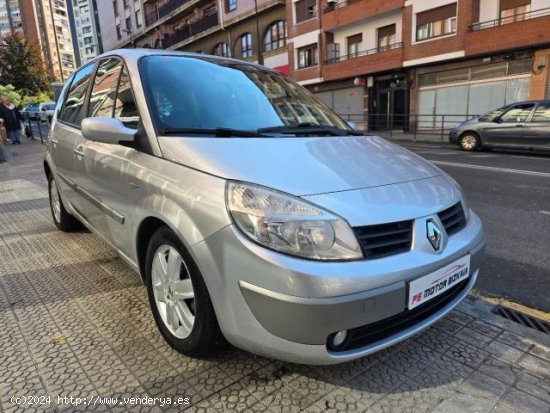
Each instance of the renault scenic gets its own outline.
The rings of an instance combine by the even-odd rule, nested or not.
[[[192,357],[203,357],[217,350],[225,341],[253,353],[300,363],[331,364],[358,358],[397,343],[428,327],[456,307],[474,286],[483,260],[485,240],[481,221],[471,209],[459,185],[438,168],[396,144],[358,132],[303,87],[272,69],[233,59],[180,52],[132,49],[110,52],[83,66],[67,81],[54,113],[44,164],[53,219],[59,230],[70,231],[82,224],[110,244],[146,284],[153,316],[163,337],[175,349]]]

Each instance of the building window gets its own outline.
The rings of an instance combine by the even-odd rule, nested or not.
[[[91,37],[85,37],[84,40],[84,45],[89,45],[93,43],[93,38]]]
[[[136,25],[139,29],[141,27],[143,23],[142,20],[142,15],[140,10],[139,10],[135,12],[135,15]]]
[[[317,0],[300,0],[295,3],[295,9],[296,23],[298,23],[317,17],[318,12],[317,7]]]
[[[521,21],[527,18],[531,8],[530,6],[531,0],[500,0],[500,24],[505,24],[512,23],[517,21]]]
[[[348,58],[352,58],[358,55],[360,50],[360,46],[362,42],[362,33],[360,33],[355,35],[347,37],[347,52]]]
[[[298,68],[304,68],[314,66],[318,64],[318,49],[317,44],[313,44],[305,47],[300,48],[297,50],[298,54]]]
[[[117,39],[120,40],[122,39],[122,35],[121,28],[120,24],[118,24],[117,23],[116,28]]]
[[[239,38],[240,48],[240,53],[242,58],[248,58],[253,56],[252,45],[252,38],[251,33],[245,33]]]
[[[119,16],[119,13],[117,4],[117,0],[113,0],[112,4],[113,6],[114,16],[117,17]]]
[[[125,19],[126,31],[127,29],[128,33],[132,31],[132,25],[131,18],[130,16]]]
[[[237,9],[237,0],[226,0],[225,2],[226,6],[226,10],[227,12],[231,12]]]
[[[219,56],[229,57],[230,55],[229,47],[228,47],[227,43],[221,42],[217,44],[216,45],[213,50],[213,54]]]
[[[82,28],[82,33],[87,34],[87,33],[91,33],[91,27],[89,26],[85,27]]]
[[[264,42],[265,50],[268,51],[275,50],[286,46],[286,22],[282,19],[271,24],[266,32],[264,38]]]
[[[389,50],[396,41],[396,26],[397,25],[394,24],[383,27],[377,29],[378,41],[378,50],[381,51]]]
[[[419,41],[451,34],[456,33],[456,3],[451,4],[416,14],[416,40]]]

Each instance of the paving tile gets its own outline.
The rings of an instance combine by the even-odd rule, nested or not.
[[[550,412],[550,404],[544,401],[532,396],[527,393],[515,389],[511,389],[501,401],[496,405],[495,410],[499,412],[501,411],[506,412],[510,411],[526,413],[546,413]]]
[[[519,366],[506,363],[492,357],[489,357],[480,365],[479,370],[481,372],[508,385],[512,385],[518,381],[522,376],[524,374],[523,370],[519,368]]]
[[[550,402],[550,381],[542,379],[538,377],[527,374],[523,374],[517,382],[516,381],[515,387],[527,393],[540,399],[545,401]]]
[[[463,342],[458,342],[445,352],[448,357],[452,358],[459,362],[471,367],[475,368],[479,366],[489,355],[489,353],[474,346]]]
[[[550,380],[550,362],[537,357],[532,355],[528,355],[519,362],[519,366],[520,366],[530,373],[538,376],[546,380]]]
[[[499,341],[494,341],[486,345],[483,349],[492,355],[491,356],[501,361],[506,362],[512,364],[516,363],[519,359],[525,355],[525,353],[516,348],[503,343]]]

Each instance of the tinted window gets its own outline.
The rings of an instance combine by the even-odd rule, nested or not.
[[[123,69],[120,79],[118,92],[116,98],[116,104],[114,117],[122,121],[122,122],[127,128],[138,129],[138,125],[140,121],[140,118],[131,87],[130,78],[126,68]]]
[[[531,121],[534,122],[550,122],[550,104],[539,104],[535,112]]]
[[[151,56],[143,59],[140,67],[150,109],[158,129],[201,128],[205,129],[226,128],[253,130],[266,127],[293,126],[303,123],[309,123],[348,129],[348,125],[343,121],[323,103],[314,97],[303,87],[276,72],[246,64],[216,59],[173,56]]]
[[[526,122],[528,117],[532,110],[535,104],[523,104],[521,105],[517,105],[513,107],[506,112],[499,118],[502,123],[517,123]]]
[[[100,61],[95,77],[90,97],[90,101],[88,109],[88,116],[93,117],[112,117],[116,95],[117,86],[122,66],[121,60],[114,58],[109,58]]]
[[[81,120],[81,113],[91,75],[94,65],[90,64],[79,71],[75,75],[61,113],[60,119],[65,122],[78,126],[80,126]]]

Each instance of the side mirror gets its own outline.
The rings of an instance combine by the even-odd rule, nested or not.
[[[81,129],[82,135],[87,139],[93,141],[110,144],[119,144],[123,142],[133,142],[135,138],[136,130],[128,128],[126,128],[120,120],[112,118],[98,117],[91,117],[82,120]]]

